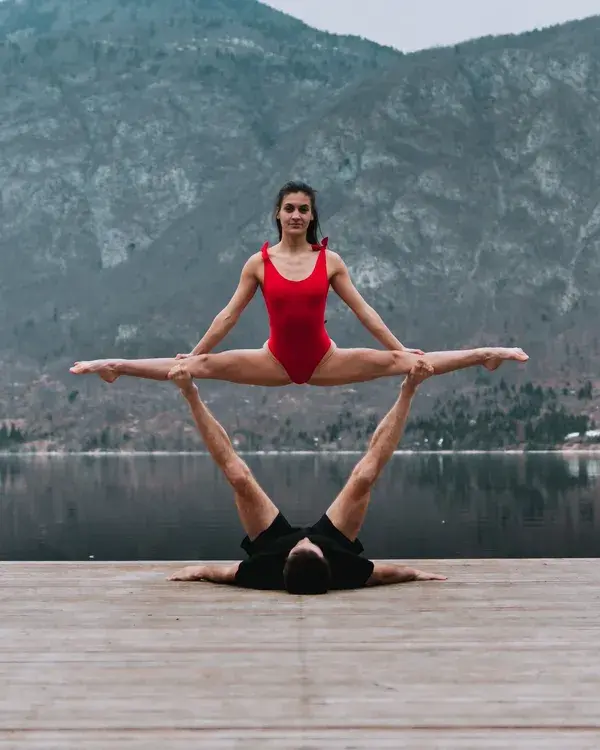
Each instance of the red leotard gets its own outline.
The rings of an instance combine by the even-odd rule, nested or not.
[[[324,239],[322,245],[313,245],[313,249],[319,253],[314,269],[308,277],[299,281],[293,281],[284,277],[277,271],[268,254],[268,242],[263,246],[261,251],[264,262],[264,280],[262,289],[269,318],[270,336],[267,345],[272,354],[284,368],[292,381],[297,384],[306,383],[331,346],[331,340],[325,328],[325,311],[329,285],[326,260],[327,239]]]

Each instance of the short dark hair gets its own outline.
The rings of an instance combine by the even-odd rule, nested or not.
[[[287,557],[283,572],[285,589],[292,594],[325,594],[331,586],[331,571],[329,563],[326,558],[321,556],[312,549],[300,549]]]
[[[310,199],[313,218],[309,224],[307,232],[307,242],[313,245],[319,245],[318,235],[321,231],[319,223],[319,216],[316,199],[317,191],[305,182],[299,181],[290,181],[283,186],[278,193],[275,204],[275,218],[280,240],[282,239],[282,229],[281,222],[276,217],[282,206],[285,197],[293,193],[305,193]]]

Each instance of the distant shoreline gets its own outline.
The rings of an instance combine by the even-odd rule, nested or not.
[[[57,458],[78,457],[112,457],[185,456],[211,456],[207,451],[0,451],[0,458],[13,457],[53,457]],[[533,450],[517,449],[504,450],[500,449],[490,450],[416,450],[408,449],[395,451],[393,455],[531,455],[552,454],[564,456],[577,455],[600,455],[600,446],[593,448],[582,448],[572,449],[566,448]],[[247,456],[275,457],[280,456],[353,456],[364,455],[365,450],[327,450],[313,451],[291,450],[289,451],[237,451],[238,455]]]

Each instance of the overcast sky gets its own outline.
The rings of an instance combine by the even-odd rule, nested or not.
[[[334,33],[358,35],[407,52],[439,45],[446,45],[482,36],[521,32],[593,15],[600,15],[600,0],[260,0],[271,6],[299,18],[311,26]]]

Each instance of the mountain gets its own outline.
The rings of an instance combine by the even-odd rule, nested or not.
[[[505,368],[509,384],[534,380],[566,392],[567,401],[589,380],[592,397],[569,405],[592,416],[600,349],[595,318],[599,312],[600,222],[598,92],[600,19],[594,18],[524,35],[493,38],[407,55],[358,39],[326,34],[252,0],[178,0],[167,4],[152,0],[8,0],[0,5],[0,65],[4,90],[0,98],[1,212],[0,345],[4,354],[0,403],[7,419],[18,420],[28,434],[71,447],[94,444],[107,429],[118,445],[126,433],[132,445],[169,443],[176,400],[168,385],[120,382],[112,387],[68,375],[72,360],[94,356],[168,356],[193,346],[235,287],[244,260],[274,234],[270,214],[277,189],[290,178],[303,178],[319,189],[325,234],[345,259],[359,288],[405,343],[430,350],[496,343],[520,344],[533,356],[527,371]],[[349,389],[242,389],[220,384],[206,386],[229,426],[270,435],[287,419],[305,411],[299,430],[308,434],[347,409],[365,417],[389,402],[389,384],[380,383]],[[224,343],[226,347],[260,346],[268,334],[262,300],[257,297]],[[350,312],[331,299],[327,326],[339,345],[366,345],[371,341]],[[468,373],[437,379],[427,388],[441,398],[500,381]],[[182,441],[182,414],[177,412],[177,440]]]

